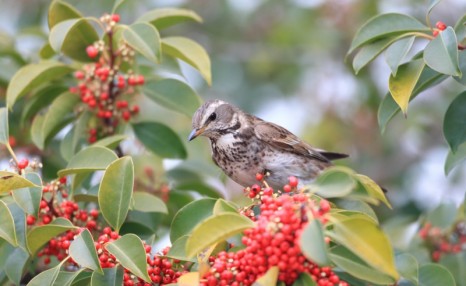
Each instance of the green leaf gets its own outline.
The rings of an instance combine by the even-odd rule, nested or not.
[[[231,202],[229,202],[223,199],[218,199],[215,204],[213,210],[213,214],[218,214],[227,212],[238,213],[238,207],[237,207]]]
[[[132,193],[133,193],[134,175],[134,166],[131,157],[125,156],[115,161],[108,166],[103,176],[100,184],[98,196],[100,209],[103,216],[109,225],[111,226],[118,232],[125,219],[128,212]]]
[[[4,171],[0,171],[0,194],[12,191],[18,189],[29,187],[38,187],[37,185],[25,178],[21,176],[16,173]]]
[[[80,269],[78,270],[73,272],[61,271],[59,272],[57,277],[53,285],[56,286],[66,286],[75,285],[74,283],[76,278],[78,278],[80,274],[84,271],[84,269]]]
[[[10,81],[7,91],[6,98],[7,106],[11,109],[16,101],[18,99],[34,88],[44,83],[48,83],[53,80],[64,76],[74,70],[71,67],[55,61],[44,61],[36,64],[30,64],[23,67],[17,71]]]
[[[411,254],[406,253],[395,256],[397,269],[398,270],[402,278],[409,281],[415,285],[418,285],[419,269],[418,263],[414,256],[411,255]]]
[[[92,236],[88,229],[84,229],[79,235],[77,235],[70,245],[69,249],[69,253],[72,258],[76,262],[81,266],[92,270],[97,271],[103,274],[102,268],[98,257]]]
[[[462,92],[452,101],[445,114],[443,125],[443,130],[444,136],[452,151],[454,153],[457,151],[459,146],[466,141],[466,126],[464,123],[466,119],[466,92]]]
[[[66,168],[59,171],[57,176],[62,177],[71,174],[76,174],[106,169],[109,164],[118,159],[115,153],[111,150],[107,148],[99,146],[92,146],[78,152],[76,155],[71,158]]]
[[[145,192],[135,192],[133,193],[134,205],[134,209],[139,211],[146,212],[156,212],[161,213],[168,214],[168,210],[164,202],[159,198],[149,193]]]
[[[146,96],[162,106],[181,113],[191,117],[200,105],[200,98],[192,88],[184,82],[174,79],[163,79],[156,81],[151,81],[144,86],[144,93]]]
[[[371,267],[353,252],[347,248],[340,245],[334,247],[330,249],[330,255],[331,259],[338,267],[342,269],[346,272],[357,278],[367,281],[378,284],[389,285],[393,284],[397,280],[388,275],[379,271],[376,267]]]
[[[279,274],[279,270],[278,266],[273,266],[269,268],[266,273],[259,277],[258,278],[254,283],[253,285],[256,286],[262,286],[277,285],[278,276]]]
[[[40,176],[36,173],[27,173],[24,177],[33,183],[38,187],[34,187],[22,188],[17,190],[12,193],[14,199],[19,206],[27,213],[31,215],[37,216],[39,212],[39,207],[42,195],[42,182]]]
[[[9,133],[8,116],[8,112],[7,108],[3,107],[1,108],[0,109],[0,144],[5,144],[3,145],[9,144]]]
[[[9,243],[14,246],[18,246],[15,229],[14,221],[11,213],[9,209],[6,204],[2,201],[0,201],[0,237],[4,239]]]
[[[60,272],[60,269],[62,265],[67,261],[65,260],[64,259],[61,263],[54,267],[50,269],[44,271],[40,273],[31,280],[27,285],[28,286],[38,286],[49,285],[53,285],[57,279]]]
[[[165,125],[160,123],[152,122],[144,122],[140,123],[133,124],[133,128],[136,135],[139,140],[151,151],[160,156],[164,158],[177,158],[184,159],[187,155],[186,150],[182,142],[179,137],[172,129]]]
[[[390,93],[387,93],[379,107],[378,114],[378,123],[382,133],[384,133],[386,126],[391,119],[400,111],[400,107],[396,103]],[[410,98],[410,100],[414,99],[418,94],[428,88],[436,85],[445,80],[448,76],[439,73],[426,66],[424,68],[413,92],[413,94]]]
[[[43,108],[50,105],[53,100],[63,93],[69,89],[65,86],[59,85],[48,85],[38,91],[30,98],[26,101],[21,115],[21,124],[22,124],[34,115],[36,114]]]
[[[65,55],[75,60],[83,62],[88,62],[93,60],[87,55],[86,48],[91,45],[99,39],[99,37],[93,26],[84,18],[79,18],[77,19],[71,19],[63,21],[55,25],[51,30],[49,36],[49,42],[54,51],[61,52]]]
[[[184,61],[192,66],[197,69],[210,86],[212,82],[211,75],[211,66],[210,59],[207,53],[202,46],[190,39],[183,37],[166,37],[162,39],[162,49],[163,53],[167,54],[173,57],[178,58]]]
[[[188,235],[184,235],[179,238],[175,241],[173,243],[169,251],[166,256],[171,258],[180,260],[185,261],[198,262],[196,258],[191,258],[187,257],[186,252],[186,244],[189,237]]]
[[[386,37],[414,32],[429,33],[430,29],[414,18],[403,14],[391,13],[378,15],[370,19],[357,31],[349,49],[348,54],[352,53],[356,49],[367,43]]]
[[[459,70],[460,68],[461,75],[466,74],[466,52],[462,51],[461,51],[458,56],[459,66]],[[466,76],[457,76],[453,77],[456,81],[463,85],[466,85]]]
[[[447,175],[457,166],[461,164],[465,161],[466,157],[466,144],[464,143],[460,145],[459,146],[454,154],[450,149],[446,158],[445,163],[444,170],[446,175]]]
[[[366,192],[372,197],[384,203],[387,207],[391,208],[391,206],[386,197],[381,187],[368,177],[364,175],[358,174],[356,174],[355,177],[360,184],[364,187]]]
[[[418,59],[399,66],[398,71],[395,78],[392,74],[389,79],[389,89],[392,96],[394,100],[406,116],[409,101],[412,95],[417,82],[419,81],[420,76],[425,64],[421,59]]]
[[[360,200],[340,199],[339,199],[334,201],[337,206],[342,209],[347,210],[359,212],[364,214],[368,216],[374,220],[375,222],[379,222],[377,216],[374,211],[366,202]]]
[[[192,20],[201,23],[202,19],[198,14],[193,11],[184,9],[176,8],[160,8],[147,12],[137,19],[136,22],[149,22],[153,25],[160,30],[182,22]]]
[[[80,113],[74,124],[70,131],[68,132],[60,143],[60,153],[63,158],[68,161],[74,156],[83,143],[89,127],[88,126],[89,120],[92,115],[90,111],[85,111]]]
[[[316,283],[308,273],[302,272],[299,276],[294,282],[292,285],[293,286],[317,286],[317,284]]]
[[[157,64],[160,60],[161,47],[160,36],[156,28],[149,24],[143,22],[139,22],[131,25],[126,28],[123,32],[123,38],[129,46],[130,46],[149,60]]]
[[[434,7],[440,2],[442,1],[440,0],[429,0],[429,6],[427,11],[427,15],[428,17]]]
[[[397,72],[399,67],[403,60],[410,50],[414,42],[415,38],[414,36],[402,39],[401,39],[392,44],[388,48],[385,53],[385,57],[386,61],[390,68],[393,76],[396,77]]]
[[[248,218],[238,214],[228,212],[212,216],[203,221],[194,228],[191,235],[188,239],[186,246],[186,255],[189,257],[193,257],[208,247],[216,243],[224,240],[236,234],[240,233],[245,229],[254,227],[254,222]]]
[[[45,141],[42,136],[43,132],[42,133],[45,118],[45,114],[37,114],[34,118],[31,127],[30,131],[31,135],[31,138],[33,142],[39,149],[43,149],[44,147],[44,143]]]
[[[442,255],[441,260],[438,262],[451,272],[458,286],[462,286],[466,285],[466,271],[463,270],[466,269],[466,254],[465,250],[455,254],[446,254]]]
[[[115,267],[113,268],[107,268],[103,269],[103,275],[98,273],[99,272],[94,272],[93,271],[90,285],[93,286],[118,286],[123,285],[123,276],[124,272],[122,268],[120,267]]]
[[[52,238],[68,230],[75,229],[77,228],[68,220],[63,218],[57,218],[49,224],[35,227],[27,233],[27,244],[29,253],[34,254],[44,245]]]
[[[369,220],[358,218],[350,218],[345,220],[335,222],[333,231],[327,234],[335,241],[349,249],[369,265],[373,268],[397,280],[399,276],[395,268],[393,252],[391,246],[387,237],[374,223]]]
[[[314,183],[311,186],[316,188],[316,192],[317,194],[327,198],[342,197],[346,196],[355,188],[356,182],[353,177],[354,172],[348,168],[336,166],[338,167],[334,167],[328,168],[318,176]]]
[[[357,75],[359,71],[372,61],[382,52],[394,42],[398,38],[384,38],[368,44],[363,46],[357,53],[353,59],[353,69]]]
[[[14,249],[8,257],[4,270],[9,279],[16,285],[20,285],[21,280],[23,276],[23,273],[30,258],[28,253],[20,247]]]
[[[51,136],[55,135],[56,129],[63,125],[64,119],[74,117],[73,111],[76,106],[80,100],[78,96],[70,92],[65,92],[55,99],[52,103],[50,107],[45,116],[42,129],[42,138],[44,141]]]
[[[99,272],[94,272],[80,271],[73,280],[72,282],[72,286],[89,286],[91,281],[91,277],[93,273],[97,273]],[[57,286],[59,286],[58,284]]]
[[[299,244],[304,256],[316,263],[320,266],[329,265],[330,261],[328,254],[327,245],[324,238],[323,227],[321,222],[317,219],[312,219],[314,220],[310,221],[301,234]]]
[[[466,35],[466,26],[464,25],[466,22],[466,14],[465,14],[460,18],[458,19],[454,27],[455,32],[459,43],[464,43],[464,42]]]
[[[53,28],[56,24],[61,22],[65,20],[76,18],[81,18],[82,16],[74,7],[67,3],[62,1],[54,1],[50,4],[48,14],[48,23],[49,29]]]
[[[120,142],[128,138],[128,136],[127,135],[117,134],[118,135],[114,135],[106,137],[94,143],[93,146],[101,146],[106,147],[110,149],[112,149],[116,147],[120,144]]]
[[[439,33],[426,47],[423,54],[425,63],[430,67],[435,70],[441,73],[450,75],[455,76],[461,76],[461,71],[459,67],[458,54],[458,44],[456,36],[454,31],[452,27],[447,27],[447,29]]]
[[[458,211],[455,203],[451,202],[443,202],[433,210],[427,215],[426,220],[431,223],[432,226],[440,228],[444,230],[450,229],[456,218]]]
[[[114,255],[121,265],[131,271],[135,275],[147,282],[151,282],[147,269],[146,254],[143,244],[140,238],[133,234],[126,234],[115,241],[107,244],[106,248],[110,253]]]
[[[171,242],[175,241],[181,237],[190,234],[195,226],[209,217],[213,214],[213,209],[216,203],[216,200],[211,198],[204,198],[192,202],[186,205],[178,211],[175,215],[171,224],[170,233],[170,238]]]
[[[43,45],[39,52],[40,59],[45,60],[51,59],[56,54],[54,50],[52,48],[48,42],[47,43]]]
[[[429,263],[431,264],[426,264],[420,267],[419,272],[419,286],[436,286],[440,285],[445,286],[455,286],[456,284],[454,279],[451,273],[444,266],[437,264]]]

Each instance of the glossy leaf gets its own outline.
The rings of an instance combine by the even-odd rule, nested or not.
[[[66,168],[59,171],[57,176],[62,177],[71,174],[77,174],[85,172],[91,172],[106,169],[109,164],[118,159],[115,153],[111,150],[107,148],[99,146],[92,146],[78,152],[76,155],[71,158]]]
[[[466,14],[463,14],[463,16],[459,18],[455,24],[454,29],[459,43],[464,43],[466,35],[466,27],[464,24],[466,21]]]
[[[236,206],[231,202],[229,202],[223,199],[218,199],[215,204],[213,210],[213,214],[218,214],[227,212],[238,213],[238,207]]]
[[[80,234],[76,236],[70,245],[69,250],[69,254],[73,259],[76,263],[83,267],[99,272],[103,274],[102,268],[98,257],[92,236],[88,229],[84,229]]]
[[[388,48],[385,53],[385,59],[391,70],[392,76],[396,77],[398,69],[404,59],[410,50],[414,42],[415,38],[414,36],[401,39],[392,44]]]
[[[52,103],[54,99],[68,90],[68,88],[64,86],[60,85],[48,85],[38,91],[29,99],[25,103],[21,116],[21,122],[22,124],[30,118],[37,114],[42,109],[48,106]]]
[[[465,250],[455,254],[443,254],[439,262],[439,263],[449,270],[452,275],[457,283],[457,286],[462,286],[466,285],[466,271],[464,271],[466,268],[466,254]]]
[[[116,134],[118,135],[114,135],[103,138],[93,144],[93,146],[99,146],[108,147],[106,148],[112,149],[120,145],[118,144],[129,137],[126,135],[120,134]]]
[[[85,270],[83,268],[76,271],[71,272],[65,271],[60,271],[53,285],[56,286],[71,286],[72,284],[75,285],[74,283],[76,278]]]
[[[378,123],[382,133],[384,133],[386,127],[389,121],[400,111],[400,107],[396,103],[389,92],[384,98],[382,102],[379,107],[378,114]],[[413,94],[410,98],[410,100],[414,99],[418,94],[428,88],[436,85],[445,80],[448,77],[433,70],[426,66],[424,68],[413,92]]]
[[[442,1],[440,0],[429,0],[429,5],[427,13],[427,16],[429,16],[429,15],[435,6],[440,2]]]
[[[462,92],[452,101],[445,114],[443,125],[444,136],[452,151],[454,154],[458,149],[458,148],[462,143],[466,142],[466,126],[464,123],[466,119],[466,92]]]
[[[347,168],[343,167],[332,167],[327,169],[321,174],[317,178],[311,186],[316,188],[316,193],[322,196],[327,198],[338,197],[342,197],[348,195],[354,188],[356,183],[353,177],[353,171]]]
[[[199,272],[188,272],[179,277],[177,285],[190,286],[198,286],[199,284],[200,275]]]
[[[207,53],[204,48],[197,43],[190,39],[183,37],[166,37],[162,39],[162,49],[163,53],[167,54],[173,57],[178,58],[184,61],[192,66],[197,69],[210,86],[212,82],[211,75],[211,66],[210,59]]]
[[[399,66],[398,71],[395,78],[392,74],[389,79],[389,89],[392,96],[394,100],[398,105],[405,115],[407,114],[408,104],[413,94],[414,89],[420,77],[422,71],[424,67],[424,61],[420,60],[415,60]]]
[[[39,212],[39,207],[42,195],[42,182],[40,176],[36,173],[26,173],[24,177],[37,186],[35,187],[31,187],[18,189],[12,193],[14,199],[19,206],[27,213],[31,215],[37,216]]]
[[[384,203],[387,207],[391,208],[391,206],[386,197],[381,187],[368,177],[364,175],[358,174],[356,174],[355,177],[357,180],[365,189],[370,196]]]
[[[31,280],[27,285],[28,286],[37,286],[50,285],[54,285],[54,284],[57,279],[60,272],[60,269],[62,265],[67,261],[65,260],[64,259],[61,263],[54,267],[46,270],[40,273]]]
[[[58,23],[59,23],[65,20],[76,18],[81,18],[82,16],[74,7],[67,3],[63,1],[54,1],[50,4],[48,14],[48,25],[50,29]]]
[[[402,278],[409,281],[415,285],[418,285],[419,270],[419,266],[417,261],[415,257],[410,254],[406,253],[395,256],[397,269],[399,272]]]
[[[69,220],[62,218],[57,218],[50,223],[46,225],[38,226],[30,230],[27,234],[27,244],[29,253],[34,254],[45,244],[52,238],[68,230],[77,228]]]
[[[170,233],[170,238],[171,242],[175,241],[181,237],[190,234],[192,230],[195,226],[209,217],[213,214],[213,209],[216,203],[216,200],[211,198],[203,198],[192,202],[186,205],[178,211],[175,215],[171,224]]]
[[[142,242],[140,238],[133,234],[126,234],[115,241],[111,242],[106,245],[106,249],[112,254],[113,254],[120,263],[124,267],[131,271],[135,275],[149,283],[151,280],[147,271],[146,253]]]
[[[0,144],[5,144],[3,145],[9,144],[9,135],[8,116],[8,112],[7,108],[3,107],[1,108],[0,109]]]
[[[276,285],[277,283],[278,278],[279,270],[278,266],[273,266],[269,268],[266,273],[261,276],[255,281],[253,285],[256,286],[261,286]]]
[[[206,248],[216,243],[224,240],[234,235],[239,233],[248,228],[254,227],[254,223],[248,218],[239,214],[231,213],[222,213],[210,217],[198,224],[193,230],[190,237],[188,239],[186,246],[186,253],[188,257],[192,257]]]
[[[446,158],[445,163],[444,170],[446,175],[447,175],[457,166],[461,164],[465,161],[466,157],[466,143],[464,143],[460,145],[459,146],[455,153],[453,153],[450,149]]]
[[[2,201],[0,201],[0,238],[4,239],[12,245],[17,246],[18,244],[16,236],[14,221],[11,213],[6,204]]]
[[[114,161],[108,166],[102,178],[99,189],[98,196],[101,213],[109,225],[113,227],[118,232],[125,219],[128,212],[132,193],[133,193],[134,175],[134,166],[131,157],[126,156]]]
[[[182,236],[172,243],[172,245],[168,253],[167,252],[167,257],[168,257],[185,261],[197,262],[197,258],[191,258],[187,257],[186,252],[186,244],[189,237],[188,235],[183,235],[185,236]]]
[[[73,282],[72,286],[89,286],[91,282],[91,276],[95,273],[99,274],[97,273],[99,272],[94,272],[80,271],[73,280]]]
[[[140,22],[149,22],[153,25],[160,30],[185,21],[191,21],[202,22],[202,18],[198,14],[193,11],[185,9],[175,8],[160,8],[147,12],[140,17],[135,21]]]
[[[54,51],[61,52],[67,56],[75,60],[84,62],[93,60],[87,55],[86,48],[90,45],[100,39],[94,28],[86,18],[78,18],[76,19],[71,19],[63,21],[55,25],[51,30],[49,36],[49,42]]]
[[[316,283],[308,273],[302,272],[299,276],[294,282],[292,285],[293,286],[317,286],[317,284]]]
[[[21,280],[23,276],[24,271],[30,258],[28,253],[24,249],[17,247],[12,251],[8,257],[6,265],[5,264],[4,270],[9,279],[16,285],[20,285]]]
[[[53,101],[45,116],[42,131],[43,132],[42,137],[44,141],[50,136],[53,136],[57,128],[62,125],[65,118],[73,116],[72,112],[80,100],[78,96],[70,92],[65,92]]]
[[[357,53],[353,59],[352,65],[355,72],[358,75],[359,71],[372,61],[381,53],[391,45],[397,38],[384,38],[363,46]]]
[[[305,256],[312,261],[316,263],[320,266],[329,265],[330,261],[327,251],[327,245],[324,238],[323,227],[321,222],[317,219],[312,219],[304,229],[300,237],[299,243],[302,251]]]
[[[335,222],[333,231],[328,233],[328,234],[332,239],[349,249],[369,265],[373,268],[397,280],[399,276],[395,268],[394,258],[391,246],[387,237],[374,223],[369,220],[358,218],[350,218],[346,220]]]
[[[60,153],[65,160],[68,161],[77,153],[83,143],[88,138],[86,138],[89,127],[89,121],[93,114],[89,111],[84,111],[79,114],[77,119],[74,120],[75,122],[71,130],[68,132],[60,143]]]
[[[30,130],[32,142],[40,149],[43,149],[45,140],[43,138],[43,132],[42,132],[44,124],[45,116],[45,114],[38,114],[34,117]]]
[[[460,73],[461,71],[461,76],[454,76],[453,78],[458,82],[463,85],[466,85],[466,76],[463,76],[463,74],[466,74],[466,52],[462,51],[464,52],[460,52],[458,56],[459,65]]]
[[[133,124],[133,128],[136,135],[139,140],[151,151],[160,156],[164,158],[178,158],[182,159],[186,158],[187,154],[186,150],[180,138],[172,129],[165,125],[160,123],[154,122],[144,122],[140,123]]]
[[[65,65],[59,62],[51,61],[44,61],[36,64],[30,64],[23,67],[17,71],[10,81],[7,91],[6,98],[7,106],[11,109],[17,99],[18,99],[34,88],[44,83],[47,83],[53,80],[64,76],[74,70],[69,65]]]
[[[11,202],[7,204],[7,206],[13,218],[16,236],[19,248],[21,248],[27,252],[26,233],[27,226],[26,225],[26,215],[22,209],[15,202]]]
[[[353,52],[356,49],[369,42],[371,42],[384,37],[393,36],[411,32],[429,33],[430,29],[414,18],[403,14],[391,13],[378,15],[368,20],[356,33],[351,44],[348,54]]]
[[[458,56],[458,44],[455,33],[452,27],[449,27],[445,30],[440,32],[426,47],[423,54],[425,63],[430,67],[435,70],[441,73],[450,75],[455,76],[461,76],[461,72],[459,67]]]
[[[30,187],[38,187],[37,185],[16,173],[4,171],[0,171],[0,194],[12,191],[18,189]]]
[[[426,264],[420,267],[419,272],[419,286],[436,286],[440,285],[445,286],[456,286],[455,280],[450,272],[444,266],[437,264],[429,263],[431,264]]]
[[[354,211],[362,213],[368,216],[374,220],[374,222],[378,222],[378,219],[373,209],[365,202],[360,200],[343,199],[339,199],[334,201],[335,204],[341,209],[347,210],[350,211]]]
[[[129,46],[130,46],[149,60],[157,64],[160,60],[161,47],[160,36],[157,30],[152,25],[142,22],[136,23],[129,26],[123,31],[123,38]]]
[[[337,266],[353,276],[363,280],[378,284],[387,285],[393,284],[396,280],[386,274],[382,273],[376,268],[370,266],[356,255],[353,251],[351,251],[347,248],[340,245],[330,249],[330,255],[331,259]]]
[[[112,268],[104,268],[103,271],[103,275],[98,272],[93,272],[90,284],[92,286],[118,286],[123,285],[123,275],[124,273],[123,268],[119,267],[116,267]]]
[[[155,212],[167,214],[168,210],[164,202],[159,198],[149,193],[145,192],[135,192],[133,193],[134,205],[134,209],[139,211],[146,212]]]
[[[180,80],[172,79],[161,79],[163,80],[154,81],[147,83],[144,88],[144,93],[146,96],[162,106],[181,113],[191,117],[200,105],[200,98],[190,86]]]

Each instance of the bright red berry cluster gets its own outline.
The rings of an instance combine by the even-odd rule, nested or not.
[[[452,230],[444,231],[437,227],[432,226],[430,223],[426,223],[419,231],[419,235],[424,241],[426,245],[430,251],[432,260],[436,262],[440,260],[441,256],[445,254],[453,254],[458,253],[466,249],[466,221],[460,221],[455,224]]]
[[[432,31],[434,37],[435,37],[440,33],[438,32],[444,31],[447,27],[447,26],[444,22],[440,21],[439,20],[436,24],[436,28]]]
[[[221,252],[217,255],[209,258],[210,270],[202,277],[201,286],[228,285],[251,285],[272,267],[277,266],[279,270],[278,280],[283,282],[287,285],[292,285],[301,273],[308,273],[319,286],[345,286],[349,284],[343,281],[328,267],[319,267],[304,256],[300,248],[299,239],[303,230],[311,219],[320,219],[323,223],[327,222],[326,215],[330,208],[329,201],[322,200],[318,203],[307,194],[302,193],[284,194],[279,197],[279,193],[269,192],[269,187],[260,188],[257,184],[246,190],[256,194],[252,197],[259,200],[260,214],[255,215],[250,206],[242,212],[255,220],[256,227],[246,230],[242,239],[245,248],[237,252]],[[298,184],[297,178],[292,177],[288,185],[292,188],[296,188]],[[258,175],[256,179],[261,180],[264,178]]]
[[[134,115],[138,114],[140,109],[138,105],[131,103],[137,93],[135,87],[143,85],[145,80],[143,75],[134,74],[131,70],[125,73],[120,70],[121,64],[131,64],[134,58],[134,52],[132,48],[125,44],[121,45],[118,50],[114,50],[113,43],[113,34],[115,25],[120,19],[118,14],[102,16],[100,20],[106,27],[106,31],[109,41],[105,43],[101,41],[87,47],[86,52],[89,58],[98,60],[94,63],[84,65],[81,70],[76,71],[74,75],[78,82],[77,86],[71,88],[71,91],[79,95],[81,100],[96,117],[100,119],[101,124],[95,124],[89,128],[88,140],[91,144],[99,138],[113,134],[120,121],[129,121]]]

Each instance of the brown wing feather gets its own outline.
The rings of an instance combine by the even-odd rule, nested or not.
[[[329,162],[329,159],[327,158],[311,146],[301,140],[296,136],[289,131],[282,127],[269,122],[262,122],[254,126],[254,131],[257,137],[261,140],[275,148],[285,151],[301,155],[315,159],[324,162]]]

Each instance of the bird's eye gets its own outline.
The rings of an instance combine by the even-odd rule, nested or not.
[[[210,120],[208,121],[212,121],[216,119],[216,113],[215,112],[211,114],[208,119]]]

